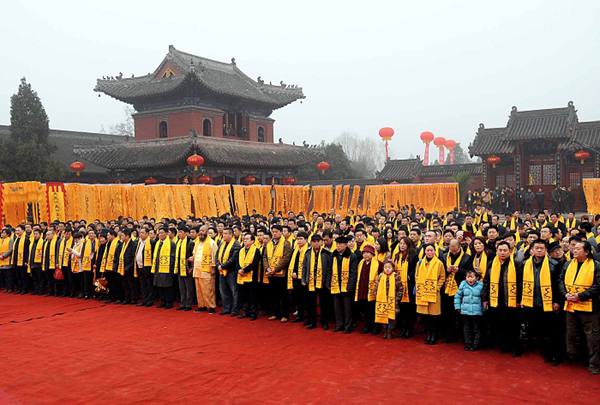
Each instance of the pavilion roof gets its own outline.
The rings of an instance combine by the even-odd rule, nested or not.
[[[314,160],[316,155],[322,154],[322,150],[285,144],[262,143],[249,141],[197,136],[194,132],[191,136],[130,142],[118,145],[86,146],[74,145],[74,153],[83,159],[105,168],[116,170],[158,168],[185,164],[186,157],[196,152],[203,157],[208,165],[256,168],[289,168],[301,166]]]
[[[279,108],[299,99],[305,98],[302,88],[283,84],[277,85],[265,84],[262,79],[253,80],[240,70],[234,60],[230,63],[221,62],[180,51],[171,45],[168,53],[155,72],[142,76],[127,78],[98,79],[94,90],[108,95],[121,101],[133,104],[138,100],[149,97],[160,96],[177,91],[192,92],[198,89],[218,94],[260,103],[267,105],[273,109]],[[179,72],[171,76],[162,77],[157,75],[166,63],[171,63],[177,67]]]

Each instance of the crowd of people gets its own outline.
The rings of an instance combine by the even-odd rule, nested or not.
[[[531,212],[535,209],[540,212],[549,207],[546,204],[546,192],[541,188],[534,189],[523,187],[516,189],[509,187],[498,187],[491,189],[486,188],[476,191],[468,191],[466,197],[466,203],[467,209],[472,210],[476,205],[481,205],[487,208],[491,208],[495,212],[509,214],[515,210],[519,210],[523,212]],[[557,186],[550,193],[551,207],[553,212],[568,212],[572,210],[575,205],[577,197],[576,192],[569,187]]]
[[[240,217],[236,215],[182,219],[126,218],[88,223],[82,220],[34,224],[28,222],[2,228],[0,243],[0,286],[9,293],[62,296],[96,299],[116,304],[171,308],[178,302],[178,310],[214,314],[226,315],[254,320],[263,315],[270,321],[298,323],[309,329],[321,328],[341,333],[359,332],[405,339],[423,332],[426,345],[462,340],[466,351],[496,347],[517,357],[525,351],[539,350],[546,361],[557,366],[561,361],[585,362],[590,372],[600,374],[600,266],[596,256],[600,235],[600,216],[576,218],[574,214],[542,211],[535,215],[516,211],[502,217],[480,202],[473,202],[470,210],[431,214],[411,207],[379,211],[370,216],[335,213],[273,213]]]

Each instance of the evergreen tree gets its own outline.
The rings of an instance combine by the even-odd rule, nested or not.
[[[61,179],[63,172],[59,163],[53,161],[50,156],[56,148],[48,143],[49,127],[48,117],[39,97],[25,78],[22,78],[17,93],[11,97],[11,135],[8,139],[4,139],[0,145],[0,172],[4,181],[17,181],[36,180],[41,181]]]

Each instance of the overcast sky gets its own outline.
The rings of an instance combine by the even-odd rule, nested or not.
[[[108,1],[64,1],[12,1],[3,3],[0,30],[2,73],[0,77],[0,124],[10,124],[10,97],[17,89],[20,77],[25,76],[39,94],[49,116],[51,128],[97,131],[123,120],[125,104],[92,91],[97,77],[119,73],[142,75],[155,70],[167,52],[169,43],[186,52],[224,61],[235,57],[238,66],[251,77],[303,86],[307,98],[276,111],[275,137],[291,143],[328,141],[346,131],[376,138],[381,126],[391,126],[397,131],[391,145],[392,157],[401,158],[423,153],[419,135],[424,129],[469,145],[480,121],[488,127],[505,125],[512,104],[521,110],[567,106],[569,99],[574,101],[580,120],[600,120],[600,1],[355,1],[238,1]]]

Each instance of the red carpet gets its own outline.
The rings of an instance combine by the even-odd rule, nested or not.
[[[105,305],[99,302],[60,298],[10,295],[1,293],[0,301],[0,403],[172,403],[176,402],[253,404],[260,403],[396,403],[400,400],[421,403],[555,403],[564,402],[597,404],[600,397],[600,377],[591,375],[582,367],[563,365],[557,368],[546,365],[538,354],[529,354],[517,359],[492,351],[465,353],[460,344],[425,346],[421,339],[384,341],[381,337],[336,334],[319,330],[307,331],[295,324],[284,325],[260,319],[254,322],[213,315],[129,306]]]

